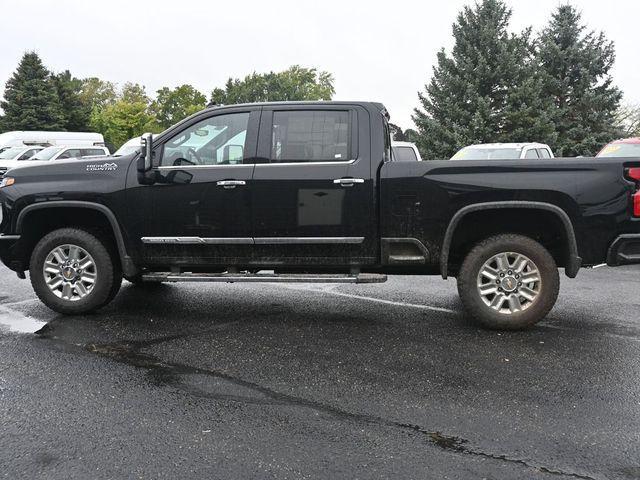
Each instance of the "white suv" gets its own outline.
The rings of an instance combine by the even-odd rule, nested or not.
[[[100,146],[93,146],[80,145],[76,146],[54,146],[48,147],[40,151],[28,160],[39,160],[44,161],[68,159],[77,159],[85,157],[104,156],[110,155],[109,151],[106,147]]]
[[[470,145],[459,150],[450,160],[475,160],[498,159],[541,159],[554,158],[554,154],[548,145],[540,143],[489,143],[485,144]]]
[[[39,146],[17,146],[15,147],[10,147],[0,152],[0,175],[3,175],[7,170],[16,166],[18,161],[26,160],[30,158],[45,147]]]

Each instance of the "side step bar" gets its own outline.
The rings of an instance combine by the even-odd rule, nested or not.
[[[226,282],[230,283],[241,282],[270,283],[382,283],[387,280],[387,276],[383,274],[363,273],[351,275],[347,274],[285,274],[263,273],[217,273],[213,274],[209,273],[182,273],[160,272],[154,272],[141,275],[144,281],[178,282]]]

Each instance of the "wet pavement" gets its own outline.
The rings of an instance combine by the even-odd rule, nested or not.
[[[640,479],[640,267],[583,271],[572,281],[563,277],[560,300],[546,320],[530,331],[509,333],[484,331],[468,323],[460,309],[454,282],[437,278],[394,276],[381,285],[330,285],[181,284],[135,287],[126,282],[115,301],[95,315],[63,318],[37,302],[28,282],[0,268],[0,478],[127,478],[316,479],[368,478],[528,479],[533,478]]]

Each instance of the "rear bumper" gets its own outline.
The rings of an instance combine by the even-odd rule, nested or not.
[[[634,264],[640,264],[640,234],[623,234],[616,238],[612,243],[609,248],[607,256],[607,265],[612,266],[616,266]]]

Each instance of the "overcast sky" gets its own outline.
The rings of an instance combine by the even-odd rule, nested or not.
[[[411,115],[418,102],[417,93],[429,79],[437,51],[452,46],[451,26],[460,7],[471,2],[461,0],[419,1],[280,1],[235,0],[231,2],[183,0],[170,1],[112,0],[3,0],[1,9],[3,21],[0,30],[0,86],[4,84],[15,69],[22,54],[28,50],[36,50],[52,71],[68,69],[77,77],[95,76],[118,83],[129,81],[143,84],[151,94],[161,87],[190,83],[208,96],[214,87],[223,85],[228,77],[242,77],[252,72],[278,71],[295,64],[329,71],[335,76],[336,100],[371,100],[384,102],[391,114],[392,121],[405,128],[412,125]],[[626,102],[640,103],[640,2],[636,0],[574,0],[590,28],[604,31],[616,44],[617,60],[614,72],[615,83],[624,90]],[[512,29],[518,30],[526,26],[542,29],[554,8],[562,3],[557,0],[507,0],[513,10]]]

